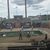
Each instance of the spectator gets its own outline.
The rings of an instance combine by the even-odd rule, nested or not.
[[[47,40],[47,34],[45,34],[45,40]]]

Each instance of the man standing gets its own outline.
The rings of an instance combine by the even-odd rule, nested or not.
[[[21,31],[19,35],[19,40],[22,40],[22,36]]]

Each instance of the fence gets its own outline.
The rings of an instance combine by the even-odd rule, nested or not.
[[[19,46],[17,47],[9,47],[5,48],[7,47],[0,48],[0,50],[46,50],[48,48],[45,46]]]

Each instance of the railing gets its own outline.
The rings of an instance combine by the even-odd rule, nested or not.
[[[46,50],[48,48],[45,46],[21,46],[17,47],[8,47],[8,50]]]

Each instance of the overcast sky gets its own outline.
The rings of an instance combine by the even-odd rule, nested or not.
[[[49,15],[50,13],[50,0],[27,0],[27,10],[28,16],[33,16],[41,14],[39,13],[43,14],[47,14],[47,10]],[[23,15],[24,17],[25,13],[24,15],[25,10],[24,7],[25,9],[24,2],[26,0],[10,0],[10,14],[11,18],[15,15]],[[0,17],[7,17],[7,0],[0,0]]]

